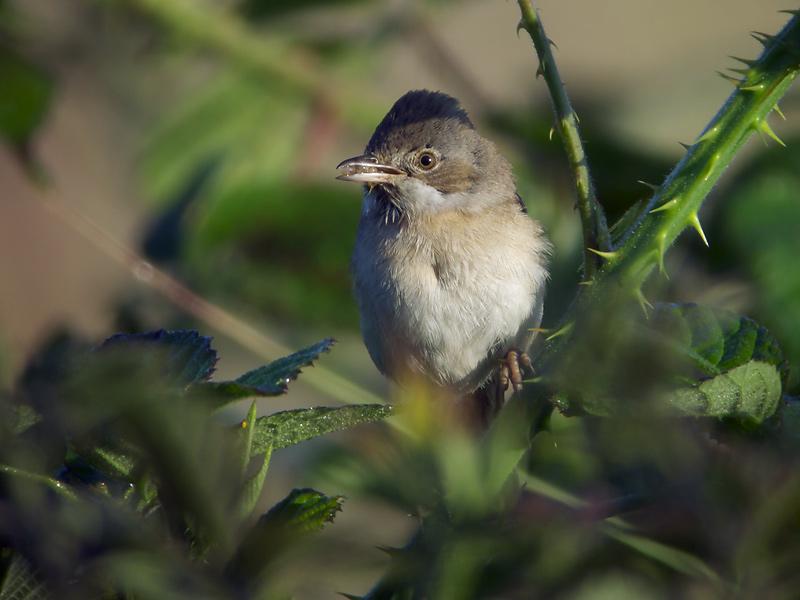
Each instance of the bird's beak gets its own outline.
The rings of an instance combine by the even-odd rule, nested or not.
[[[370,185],[385,184],[392,183],[399,176],[404,175],[403,171],[395,167],[379,163],[376,157],[366,154],[347,159],[338,164],[336,168],[344,172],[336,177],[340,180],[356,182]]]

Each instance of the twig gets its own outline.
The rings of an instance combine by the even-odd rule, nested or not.
[[[577,205],[582,223],[584,246],[584,279],[590,279],[598,269],[600,257],[589,249],[608,251],[612,248],[604,211],[597,200],[579,130],[577,117],[568,97],[551,50],[552,43],[546,35],[539,15],[532,5],[531,0],[518,0],[522,17],[518,27],[528,32],[534,44],[539,60],[537,75],[543,75],[551,97],[555,116],[556,127],[563,142],[575,179],[577,194]]]

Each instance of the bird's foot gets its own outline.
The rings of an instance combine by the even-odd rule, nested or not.
[[[510,384],[514,393],[522,390],[523,375],[523,371],[533,373],[533,368],[530,358],[527,353],[514,350],[510,350],[502,360],[499,372],[498,382],[502,391],[507,390]]]

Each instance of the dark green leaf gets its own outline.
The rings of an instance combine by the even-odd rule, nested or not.
[[[258,583],[258,578],[268,567],[273,559],[290,544],[302,539],[305,535],[322,529],[327,523],[332,522],[336,513],[340,511],[343,498],[339,496],[329,497],[312,489],[295,489],[284,499],[264,514],[248,532],[227,568],[228,572],[231,577],[253,585]]]
[[[139,334],[117,334],[107,339],[100,347],[101,351],[112,349],[154,354],[162,361],[162,372],[165,376],[182,384],[195,383],[208,380],[213,373],[218,359],[216,351],[211,346],[211,338],[204,336],[193,330],[160,330]]]
[[[0,118],[0,135],[13,144],[19,146],[24,145],[42,121],[49,105],[53,86],[51,80],[42,71],[0,44]]]
[[[335,407],[321,407],[284,411],[256,419],[250,456],[262,454],[267,448],[278,449],[293,445],[331,432],[348,429],[360,424],[380,420],[391,415],[392,407],[388,405],[372,404]]]
[[[784,380],[787,374],[787,366],[778,343],[768,330],[751,319],[728,311],[691,304],[658,304],[651,316],[650,323],[673,347],[690,359],[698,370],[706,376],[715,376],[752,361],[758,361],[775,366]]]
[[[775,413],[781,398],[781,380],[775,365],[757,361],[751,361],[705,381],[696,386],[680,389],[675,392],[672,401],[677,407],[689,414],[722,418],[730,418],[751,423],[759,424]]]
[[[41,416],[33,408],[26,404],[18,404],[12,406],[13,415],[14,421],[12,429],[13,433],[20,434],[24,432],[41,421]]]
[[[297,378],[303,367],[311,365],[323,352],[327,352],[335,342],[332,338],[328,338],[301,350],[246,373],[233,381],[213,382],[206,384],[201,388],[209,390],[225,402],[253,396],[271,396],[283,394],[287,391],[289,382]]]
[[[260,526],[273,524],[290,528],[297,532],[311,532],[320,530],[328,523],[333,521],[336,513],[340,511],[343,500],[341,496],[329,497],[313,489],[303,488],[305,489],[295,489],[284,499],[270,509],[259,521]]]

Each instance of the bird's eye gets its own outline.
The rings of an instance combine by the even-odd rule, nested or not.
[[[432,152],[426,151],[420,154],[417,159],[417,162],[420,168],[424,170],[429,170],[435,166],[437,158]]]

